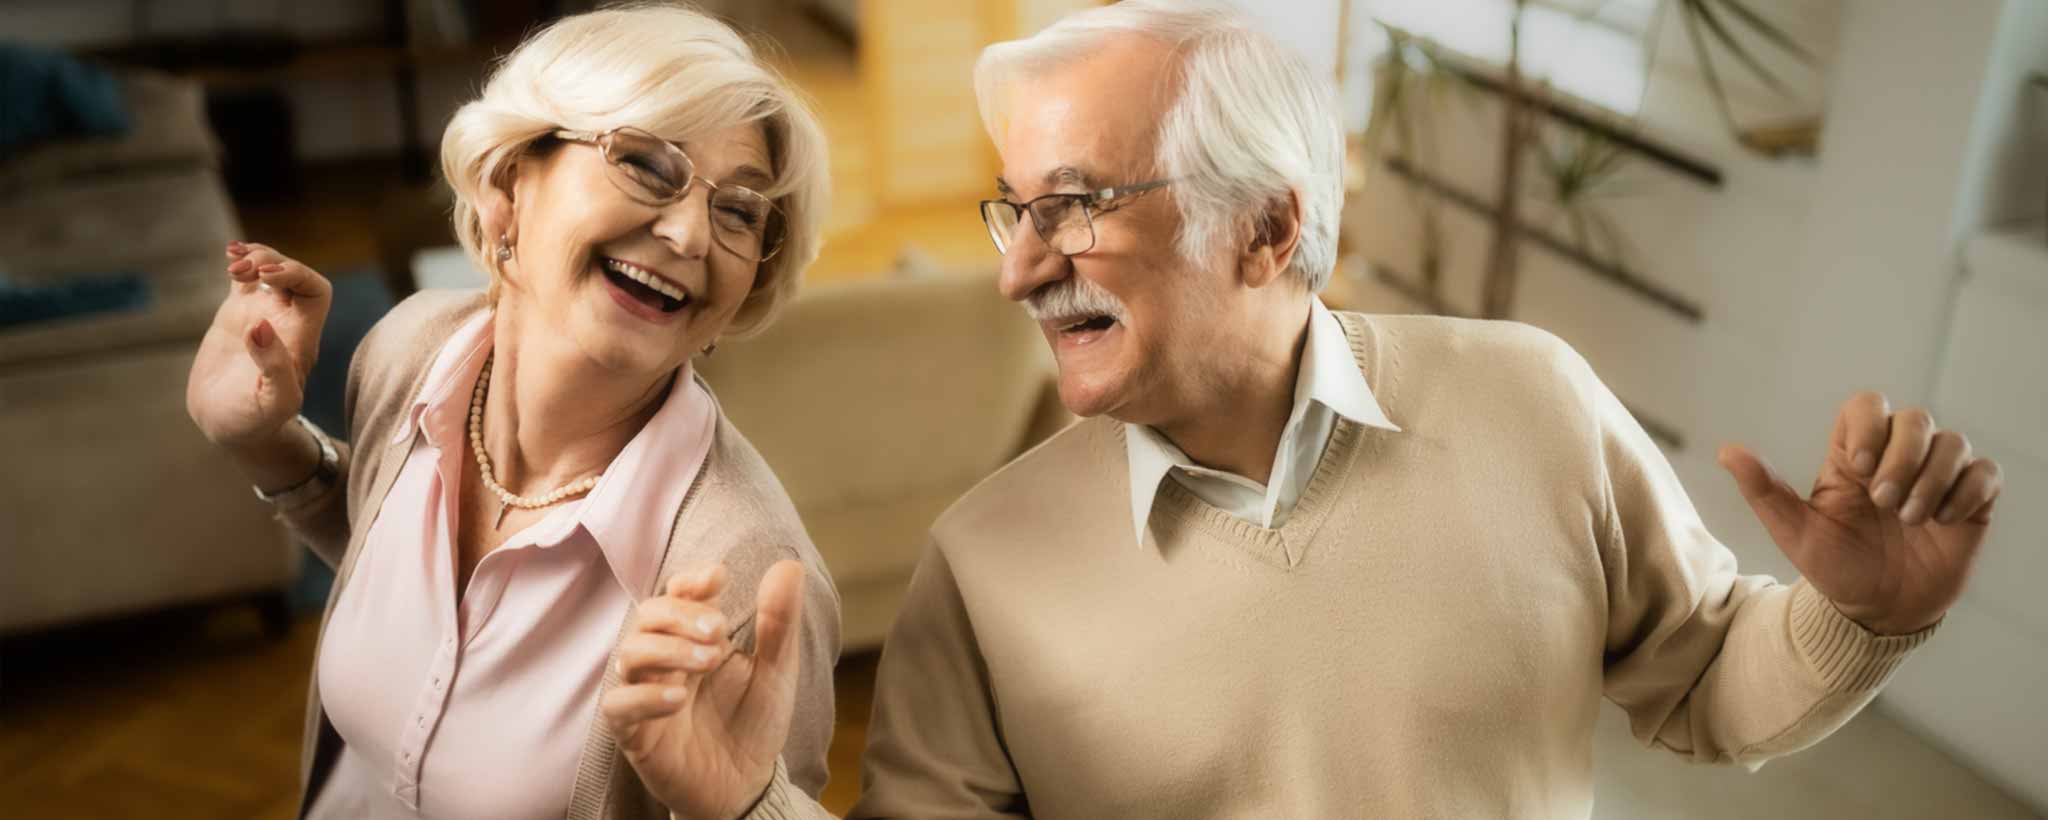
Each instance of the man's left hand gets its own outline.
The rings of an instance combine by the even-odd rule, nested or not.
[[[1996,462],[1973,456],[1968,439],[1954,431],[1937,429],[1929,413],[1917,408],[1892,412],[1884,395],[1865,391],[1844,403],[1834,424],[1828,455],[1811,492],[1804,499],[1759,457],[1739,445],[1723,446],[1717,457],[1780,548],[1804,577],[1842,613],[1876,634],[1897,635],[1916,632],[1938,622],[1961,593],[1985,535],[2003,480]]]

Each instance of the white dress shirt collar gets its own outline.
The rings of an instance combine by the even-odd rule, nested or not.
[[[1163,435],[1146,425],[1125,424],[1134,532],[1141,548],[1160,482],[1175,470],[1202,480],[1227,484],[1231,494],[1257,498],[1257,510],[1231,510],[1262,526],[1271,526],[1285,499],[1290,505],[1313,472],[1334,420],[1316,424],[1316,414],[1334,414],[1358,423],[1391,431],[1400,431],[1387,417],[1373,395],[1340,322],[1318,297],[1311,296],[1309,326],[1295,387],[1294,406],[1277,448],[1270,486],[1264,486],[1248,478],[1198,465]]]

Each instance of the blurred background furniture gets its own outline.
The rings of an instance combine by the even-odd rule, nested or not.
[[[223,246],[241,230],[219,174],[218,153],[197,85],[148,72],[118,75],[129,126],[121,135],[39,141],[0,152],[0,273],[13,307],[0,333],[0,448],[9,466],[0,473],[0,633],[182,603],[248,597],[260,602],[273,628],[287,625],[282,592],[297,575],[300,556],[233,468],[196,430],[185,412],[185,384],[192,357],[224,293]],[[21,314],[49,295],[89,285],[124,295],[98,309],[39,322]]]
[[[795,503],[842,596],[842,635],[847,652],[880,646],[936,517],[974,484],[1072,420],[1057,400],[1050,357],[1036,324],[998,294],[991,275],[916,276],[811,288],[763,335],[722,345],[698,366],[727,413],[773,468]]]

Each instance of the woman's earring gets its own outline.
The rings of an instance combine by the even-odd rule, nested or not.
[[[706,358],[710,358],[714,354],[717,347],[715,342],[702,349],[702,353]]]
[[[496,255],[499,262],[507,262],[511,260],[513,253],[508,235],[501,234],[499,245]]]

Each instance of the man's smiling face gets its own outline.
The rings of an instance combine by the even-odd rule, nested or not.
[[[1117,200],[1093,211],[1093,246],[1070,257],[1049,249],[1027,217],[1015,227],[1002,267],[1000,287],[1006,297],[1031,305],[1058,363],[1060,397],[1069,410],[1083,416],[1107,414],[1124,421],[1151,423],[1174,414],[1178,399],[1200,378],[1204,327],[1221,316],[1221,295],[1236,284],[1229,265],[1190,266],[1174,248],[1181,219],[1167,187]],[[1157,126],[1171,102],[1174,82],[1169,49],[1155,41],[1135,36],[1118,38],[1086,57],[1033,74],[1012,88],[997,140],[1003,163],[999,194],[1020,204],[1049,193],[1077,193],[1150,181],[1160,175],[1154,163]]]

